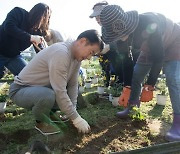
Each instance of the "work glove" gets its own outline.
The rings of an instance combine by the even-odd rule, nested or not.
[[[148,102],[152,100],[153,98],[153,93],[154,87],[151,85],[144,85],[141,95],[140,101],[143,102]]]
[[[31,35],[31,37],[30,41],[34,44],[38,45],[39,44],[43,41],[43,37],[38,35]]]
[[[129,98],[130,96],[131,90],[130,86],[126,86],[125,88],[124,86],[121,96],[119,97],[119,101],[118,101],[120,106],[127,107]]]
[[[80,114],[76,119],[72,120],[72,121],[74,125],[78,130],[78,132],[87,133],[90,131],[90,127],[88,123],[82,118],[81,118]]]

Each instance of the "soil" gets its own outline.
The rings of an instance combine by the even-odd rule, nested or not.
[[[78,134],[76,129],[68,121],[67,125],[71,128],[67,129],[64,134],[58,135],[51,135],[47,137],[42,136],[40,137],[46,138],[44,143],[48,146],[51,151],[59,153],[65,153],[69,154],[72,153],[84,154],[89,153],[98,154],[102,154],[110,152],[118,152],[135,149],[152,145],[166,142],[164,139],[164,135],[167,130],[169,126],[157,120],[137,121],[133,121],[130,119],[119,119],[115,117],[110,120],[106,120],[108,119],[102,117],[98,125],[91,126],[91,133],[86,135]],[[11,142],[18,144],[28,144],[28,141],[32,135],[40,133],[35,130],[20,130],[12,134],[4,134],[0,133],[0,151],[6,150],[6,145]],[[21,153],[25,153],[30,145],[27,148],[22,150]]]
[[[76,128],[68,121],[65,125],[69,126],[63,129],[63,134],[44,136],[40,134],[37,130],[33,129],[23,130],[19,130],[10,134],[4,134],[0,131],[0,153],[7,150],[7,144],[14,144],[16,148],[13,153],[23,154],[28,151],[33,144],[39,141],[43,143],[36,146],[36,150],[43,148],[37,146],[45,144],[55,154],[70,154],[74,153],[81,154],[105,154],[111,152],[119,152],[126,151],[159,144],[167,142],[164,139],[165,134],[170,127],[170,125],[162,121],[155,119],[147,119],[144,121],[132,121],[132,119],[120,119],[116,117],[110,118],[107,119],[107,115],[98,117],[98,123],[91,126],[91,133],[85,135],[78,133]],[[0,114],[0,125],[6,122],[6,117],[2,114]],[[14,111],[12,115],[19,115],[22,111]],[[24,148],[17,148],[22,146]],[[46,154],[43,151],[42,154]],[[81,106],[82,108],[85,106]]]

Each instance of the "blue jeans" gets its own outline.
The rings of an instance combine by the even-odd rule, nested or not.
[[[18,75],[23,68],[27,65],[27,63],[23,58],[21,55],[17,55],[16,57],[11,58],[5,57],[1,55],[0,56],[0,78],[2,78],[4,74],[5,67],[14,75]]]
[[[139,102],[139,98],[141,93],[141,85],[144,80],[146,76],[150,71],[152,65],[150,64],[142,64],[136,63],[136,65],[134,67],[132,80],[131,89],[130,99],[128,100],[131,102],[135,102],[133,103],[137,102],[137,103]]]
[[[174,114],[176,114],[180,115],[180,61],[169,61],[164,64],[164,71],[166,76],[166,80],[170,96],[170,99],[171,101]]]

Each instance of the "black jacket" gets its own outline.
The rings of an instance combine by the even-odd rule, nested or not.
[[[7,15],[6,19],[5,20],[0,27],[0,54],[6,57],[12,58],[20,54],[21,51],[23,51],[31,45],[30,38],[30,31],[28,18],[29,14],[27,11],[21,8],[17,7],[16,7],[10,11]]]

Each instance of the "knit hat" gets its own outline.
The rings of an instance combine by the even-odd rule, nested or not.
[[[138,12],[137,11],[133,11],[125,12],[123,10],[120,6],[116,5],[107,5],[101,12],[100,16],[100,20],[102,25],[102,40],[106,43],[110,43],[121,39],[126,36],[131,34],[136,28],[138,24],[139,20]]]
[[[105,1],[102,2],[98,3],[96,3],[93,7],[93,13],[88,17],[92,18],[100,15],[101,12],[105,7],[106,6],[109,4]]]

